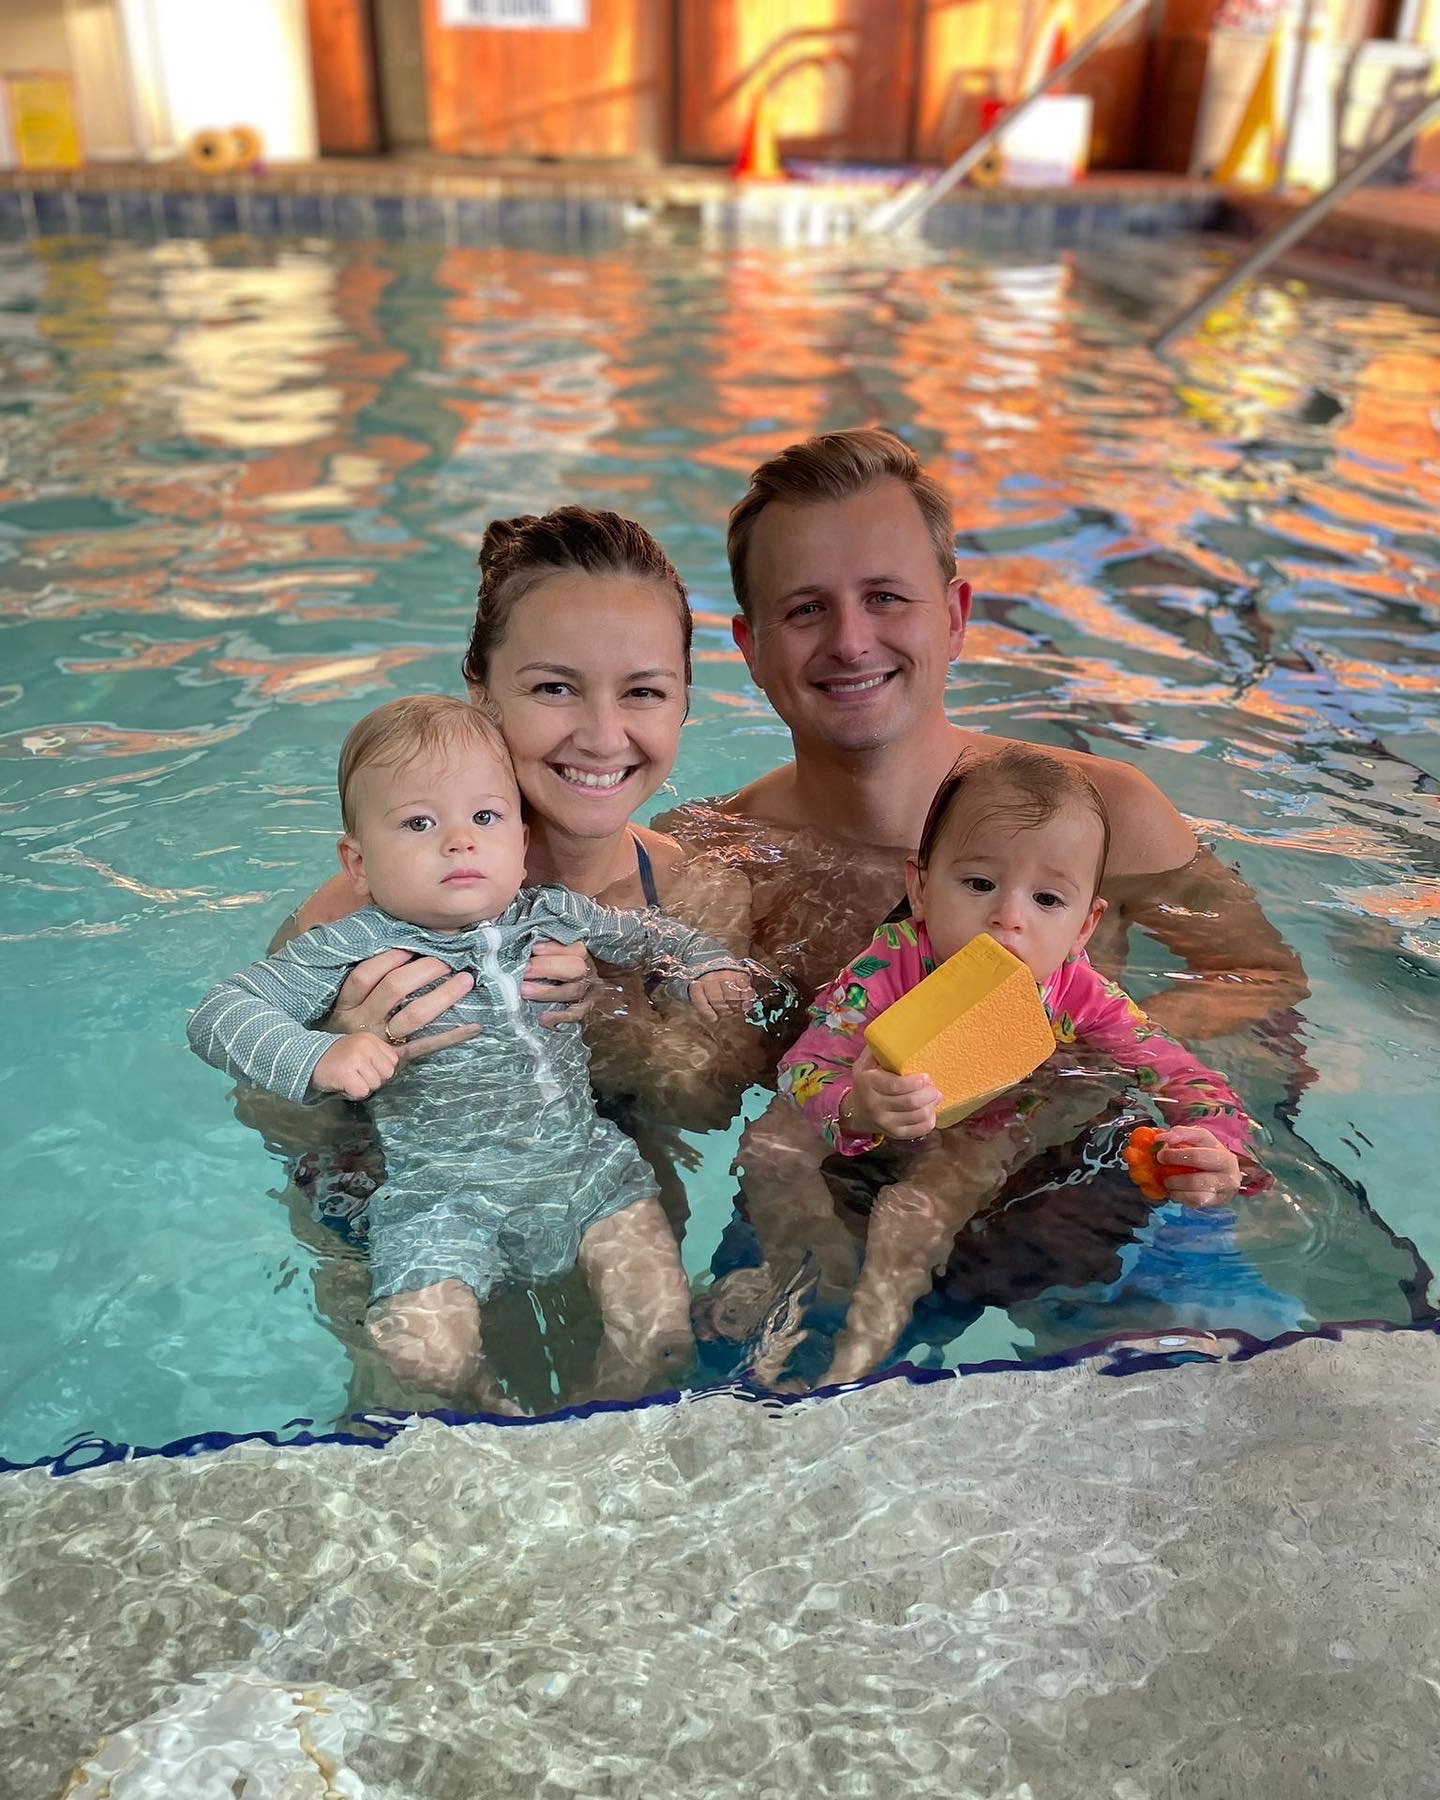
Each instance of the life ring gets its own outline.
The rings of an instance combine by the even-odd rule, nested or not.
[[[187,158],[192,168],[207,173],[220,173],[234,169],[237,160],[232,132],[218,130],[201,130],[193,135],[187,148]]]
[[[249,125],[239,125],[232,128],[230,135],[233,147],[236,167],[251,168],[263,159],[263,141],[259,132]]]
[[[1004,174],[1002,153],[998,142],[971,168],[966,178],[969,184],[977,188],[992,189],[1002,185]]]

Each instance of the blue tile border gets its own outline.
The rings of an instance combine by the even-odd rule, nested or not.
[[[94,186],[0,185],[0,229],[6,236],[87,234],[114,237],[299,236],[427,240],[446,245],[476,246],[516,238],[526,242],[562,237],[568,241],[622,233],[633,199],[623,194],[575,190],[504,191],[497,180],[488,190],[448,193],[442,189],[374,194],[342,188],[190,187],[130,187],[102,182]],[[1224,222],[1222,196],[1144,189],[1132,196],[1104,188],[1097,192],[1057,190],[999,193],[939,205],[925,219],[924,236],[937,244],[1037,248],[1113,235],[1195,231]],[[657,199],[646,204],[652,216],[707,217],[724,230],[748,234],[784,216],[772,203],[777,195],[724,191],[711,202]],[[815,205],[825,206],[824,191],[815,189]]]
[[[1347,1333],[1440,1335],[1440,1319],[1423,1315],[1404,1323],[1374,1319],[1337,1321],[1261,1339],[1229,1326],[1216,1335],[1234,1342],[1231,1350],[1218,1343],[1214,1352],[1193,1347],[1138,1346],[1133,1329],[1108,1334],[1088,1343],[1023,1362],[995,1358],[939,1370],[901,1362],[852,1383],[819,1388],[800,1394],[779,1394],[743,1378],[680,1391],[665,1391],[633,1400],[596,1400],[534,1417],[440,1410],[413,1412],[385,1409],[349,1415],[332,1429],[314,1430],[314,1420],[296,1417],[277,1429],[232,1434],[221,1430],[192,1434],[163,1445],[132,1445],[92,1435],[71,1443],[57,1455],[17,1463],[0,1454],[0,1478],[42,1468],[59,1478],[107,1465],[160,1458],[178,1461],[252,1442],[290,1449],[339,1444],[384,1451],[405,1429],[428,1418],[450,1427],[481,1423],[504,1429],[528,1430],[604,1413],[634,1413],[725,1398],[761,1405],[778,1415],[789,1407],[827,1401],[844,1393],[900,1381],[919,1388],[986,1375],[1005,1374],[1034,1378],[1093,1362],[1099,1375],[1121,1379],[1188,1364],[1244,1363],[1306,1341],[1343,1343]]]

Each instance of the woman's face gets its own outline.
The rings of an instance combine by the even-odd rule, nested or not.
[[[567,571],[542,581],[516,604],[486,672],[486,690],[499,708],[521,791],[535,814],[575,837],[604,837],[621,830],[637,808],[659,788],[672,769],[687,703],[681,630],[672,593],[653,583]]]

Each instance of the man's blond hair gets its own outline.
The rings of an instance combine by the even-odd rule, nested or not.
[[[498,708],[483,694],[471,701],[434,694],[393,699],[364,716],[348,733],[341,750],[337,775],[344,832],[354,835],[353,783],[359,770],[371,766],[401,768],[423,756],[435,756],[455,747],[482,749],[500,761],[513,778],[513,762],[500,730]]]
[[[748,491],[730,513],[727,544],[734,596],[747,619],[753,615],[747,564],[755,523],[771,502],[801,505],[847,500],[889,477],[903,483],[911,492],[929,534],[938,568],[946,585],[955,577],[954,521],[951,497],[938,481],[926,473],[911,448],[892,432],[881,428],[856,428],[816,436],[790,446],[758,467],[751,476]]]

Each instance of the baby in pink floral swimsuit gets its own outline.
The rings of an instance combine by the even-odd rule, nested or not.
[[[816,998],[809,1028],[781,1061],[780,1086],[838,1152],[854,1156],[889,1139],[916,1140],[935,1132],[940,1095],[925,1074],[900,1076],[881,1069],[863,1042],[866,1024],[982,931],[1027,964],[1037,981],[1058,1044],[1084,1044],[1132,1071],[1167,1123],[1159,1153],[1168,1199],[1197,1207],[1219,1206],[1266,1183],[1251,1153],[1252,1124],[1229,1085],[1151,1021],[1123,991],[1093,970],[1084,950],[1107,905],[1097,896],[1108,848],[1109,824],[1102,798],[1077,766],[1035,750],[1013,748],[958,764],[934,798],[917,853],[906,865],[911,918],[882,924],[867,950]],[[1010,1165],[986,1150],[1015,1126],[1018,1107],[1008,1096],[934,1141],[876,1201],[862,1270],[826,1381],[852,1380],[875,1366],[896,1338],[960,1226],[990,1197]]]

